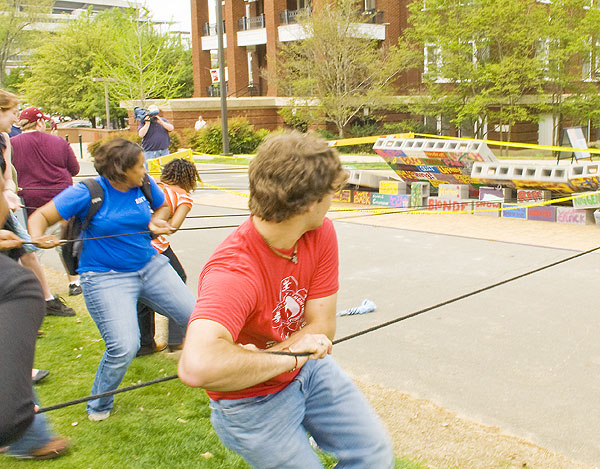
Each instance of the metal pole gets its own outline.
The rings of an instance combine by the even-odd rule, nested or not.
[[[110,113],[109,108],[108,87],[108,85],[107,80],[104,80],[105,95],[105,99],[106,119],[106,127],[109,131],[111,128]]]
[[[225,75],[225,63],[223,39],[222,0],[218,0],[216,7],[216,15],[218,43],[219,82],[222,123],[222,155],[231,155],[229,148],[228,128],[227,117],[227,95]],[[231,39],[229,43],[234,43]],[[236,0],[228,0],[232,2]]]
[[[80,158],[83,159],[83,151],[82,140],[82,136],[80,133],[78,136],[79,146]]]

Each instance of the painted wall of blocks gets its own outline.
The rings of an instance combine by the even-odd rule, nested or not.
[[[380,181],[379,192],[374,192],[345,189],[336,194],[334,201],[381,207],[400,208],[411,208],[436,211],[469,213],[482,216],[522,219],[580,225],[595,224],[600,225],[600,192],[587,192],[585,196],[573,199],[572,206],[543,205],[534,207],[526,207],[527,204],[551,200],[551,191],[534,189],[521,189],[517,190],[504,188],[480,187],[478,199],[469,198],[469,184],[441,184],[438,188],[438,196],[430,196],[430,183],[416,182],[408,185],[404,182],[396,181]]]

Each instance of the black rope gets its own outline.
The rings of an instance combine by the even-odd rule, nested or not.
[[[512,277],[481,288],[409,314],[354,333],[333,341],[332,344],[335,345],[386,327],[417,316],[438,308],[442,307],[503,285],[572,260],[594,252],[600,250],[600,245],[598,247],[582,252]],[[178,375],[172,375],[167,377],[161,378],[119,389],[66,402],[52,406],[41,408],[37,411],[40,413],[58,409],[99,398],[106,397],[158,383],[175,379]],[[303,352],[299,353],[280,351],[268,352],[276,355],[297,356],[309,356],[311,352]]]
[[[137,389],[155,384],[172,380],[178,378],[177,374],[172,375],[133,385],[106,392],[88,396],[54,405],[40,408],[36,413],[42,413],[59,409],[101,398],[112,396],[121,393]],[[312,354],[309,352],[303,352],[297,353],[281,351],[269,351],[265,352],[275,355],[294,356],[296,357],[301,356],[308,356]]]
[[[61,244],[65,244],[80,241],[87,241],[118,237],[123,236],[127,236],[152,233],[149,230],[147,231],[142,231],[138,232],[117,234],[94,237],[73,239],[61,240]],[[235,228],[241,225],[223,225],[221,226],[193,227],[187,228],[180,228],[176,231],[197,230],[219,229],[222,228]],[[39,243],[27,242],[22,243],[27,244],[37,245]]]

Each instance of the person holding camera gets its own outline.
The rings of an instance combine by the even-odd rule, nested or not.
[[[142,139],[142,146],[146,160],[157,158],[169,154],[169,150],[170,140],[169,133],[174,130],[174,126],[166,119],[159,116],[160,109],[155,104],[148,107],[148,112],[143,118],[138,126],[138,134]]]

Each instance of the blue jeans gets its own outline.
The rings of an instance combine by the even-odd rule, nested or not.
[[[335,455],[340,460],[336,468],[384,469],[393,468],[395,460],[389,436],[377,416],[364,397],[349,378],[330,357],[319,360],[308,360],[294,380],[282,391],[271,395],[234,400],[211,401],[211,421],[215,430],[225,445],[238,453],[253,467],[263,469],[269,468],[304,469],[323,468],[309,442],[307,432],[314,438],[320,448]]]
[[[196,299],[170,265],[168,258],[157,253],[151,259],[143,268],[135,272],[85,272],[80,275],[83,293],[88,311],[95,322],[106,345],[106,350],[100,362],[91,392],[96,394],[114,390],[119,386],[129,365],[139,349],[140,339],[136,306],[138,299],[185,329]],[[111,410],[113,406],[113,395],[89,401],[87,405],[87,413],[97,413]]]
[[[144,151],[144,154],[145,160],[153,159],[156,158],[170,154],[169,149],[167,148],[165,149],[150,151]]]
[[[34,451],[43,447],[51,440],[52,436],[45,414],[35,414],[33,422],[21,437],[10,445],[8,449],[8,454],[17,457],[25,457]]]

